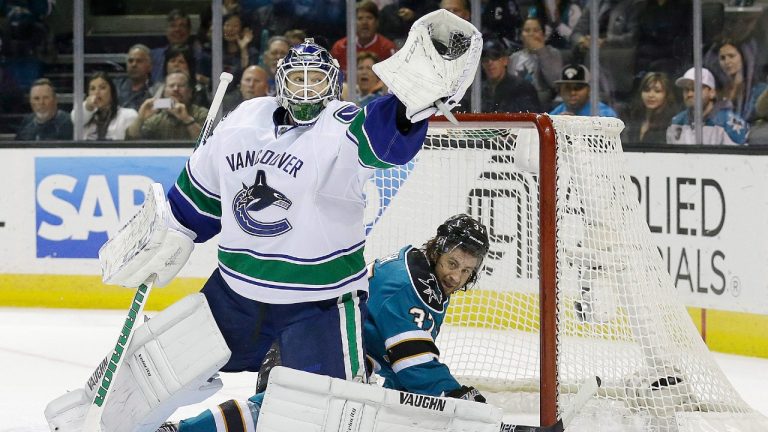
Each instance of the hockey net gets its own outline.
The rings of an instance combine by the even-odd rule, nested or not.
[[[604,385],[572,422],[569,431],[624,431],[768,430],[768,421],[745,404],[717,366],[680,301],[640,210],[636,193],[627,174],[619,135],[623,127],[620,119],[548,116],[531,114],[460,115],[460,126],[432,121],[424,147],[412,164],[378,172],[367,189],[369,233],[366,249],[367,261],[391,253],[410,243],[418,247],[435,234],[436,227],[452,214],[466,213],[481,220],[488,228],[492,246],[477,284],[471,291],[454,293],[438,342],[442,358],[460,382],[503,395],[498,401],[507,412],[534,414],[546,425],[563,414],[582,380],[597,374]]]

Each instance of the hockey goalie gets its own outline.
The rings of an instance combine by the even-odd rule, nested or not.
[[[363,108],[339,100],[341,85],[338,62],[311,39],[293,47],[278,64],[275,97],[256,98],[243,103],[217,126],[211,137],[193,153],[167,197],[156,184],[148,193],[144,207],[99,253],[105,282],[138,289],[115,349],[107,356],[84,388],[69,392],[48,404],[45,415],[53,431],[153,432],[179,406],[204,400],[222,386],[216,372],[256,371],[274,341],[281,347],[282,364],[293,369],[347,381],[364,375],[363,321],[367,313],[368,283],[364,259],[363,186],[377,169],[408,163],[423,145],[429,117],[439,110],[449,116],[476,74],[483,39],[472,25],[441,9],[415,21],[403,50],[379,65],[376,71],[392,92]],[[184,265],[194,245],[219,235],[218,266],[199,293],[188,296],[139,326],[138,317],[153,285],[166,285]],[[457,388],[467,399],[476,397],[470,388]],[[491,407],[480,409],[490,416]]]

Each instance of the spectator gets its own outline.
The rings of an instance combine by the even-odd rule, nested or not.
[[[666,130],[678,109],[673,87],[667,74],[659,72],[648,72],[642,79],[639,86],[640,92],[632,103],[626,123],[623,142],[645,144],[666,144]]]
[[[260,66],[253,65],[246,68],[243,73],[239,83],[239,88],[235,91],[230,92],[225,95],[222,104],[222,110],[225,115],[235,109],[238,105],[244,101],[257,97],[267,96],[268,88],[268,75],[265,69]]]
[[[758,98],[756,103],[755,114],[756,119],[753,125],[750,129],[748,140],[749,145],[753,145],[768,146],[768,90],[765,90]]]
[[[440,8],[448,11],[459,17],[469,21],[471,20],[471,9],[470,0],[441,0],[440,4]]]
[[[693,111],[695,100],[694,94],[695,74],[694,68],[690,68],[684,75],[675,81],[676,86],[683,88],[683,96],[686,109],[673,117],[667,132],[667,144],[674,144],[745,144],[749,130],[749,126],[739,115],[734,112],[730,100],[716,100],[716,86],[714,77],[708,69],[702,68],[701,74],[702,78],[701,90],[702,94],[703,142],[699,143],[695,142],[695,132],[693,128]]]
[[[163,67],[166,56],[166,51],[172,48],[188,48],[192,54],[195,60],[191,65],[196,65],[201,59],[201,48],[191,38],[191,21],[188,15],[178,9],[172,9],[167,16],[166,38],[168,42],[167,46],[151,49],[152,67],[152,82],[162,82],[164,78],[163,71]]]
[[[481,63],[485,76],[482,87],[482,112],[540,112],[541,110],[537,93],[533,85],[521,78],[508,74],[507,69],[509,61],[509,54],[504,42],[498,39],[490,39],[484,42]]]
[[[239,81],[243,70],[250,65],[258,63],[258,51],[252,43],[254,37],[251,28],[244,27],[240,15],[234,14],[223,16],[223,21],[222,68],[224,72],[228,72],[232,74],[235,81]],[[198,71],[211,69],[212,53],[211,49],[204,49],[201,54],[201,59],[200,64],[203,66],[197,67]]]
[[[183,72],[191,78],[192,100],[194,104],[207,107],[210,103],[210,98],[208,88],[202,83],[197,80],[196,68],[192,52],[188,47],[182,46],[180,47],[173,47],[168,49],[165,54],[165,61],[163,65],[163,76],[166,77],[171,73],[176,72]]]
[[[126,108],[118,106],[118,96],[116,86],[110,77],[105,72],[97,72],[89,79],[87,87],[89,93],[83,103],[84,139],[89,140],[124,140],[126,135],[126,129],[137,117],[137,111],[131,108]],[[71,115],[74,123],[74,109]]]
[[[586,66],[579,64],[571,64],[565,66],[562,71],[561,79],[555,82],[559,87],[559,91],[563,102],[554,108],[550,113],[553,115],[567,115],[588,116],[592,115],[590,103],[590,72]],[[603,117],[617,117],[617,115],[611,107],[602,102],[599,102],[597,115]]]
[[[126,64],[126,76],[116,79],[115,82],[118,92],[118,102],[119,106],[137,110],[146,99],[151,98],[161,85],[151,81],[151,74],[152,66],[149,48],[142,44],[135,44],[129,49]]]
[[[163,97],[172,99],[172,108],[155,108],[154,104],[158,99],[150,99],[145,101],[140,108],[138,116],[128,129],[128,136],[133,139],[185,140],[195,140],[200,133],[203,124],[208,113],[207,109],[192,103],[192,92],[189,75],[183,72],[171,72],[166,77],[164,85]]]
[[[51,59],[55,55],[49,42],[49,29],[44,20],[50,15],[53,9],[53,0],[0,0],[0,48],[0,81],[3,87],[0,91],[0,95],[5,99],[12,99],[3,101],[3,105],[11,105],[11,111],[17,111],[19,107],[13,106],[24,99],[33,82],[41,76],[44,60]]]
[[[537,0],[536,5],[532,7],[535,12],[535,16],[542,18],[545,24],[544,28],[547,45],[560,49],[567,49],[571,48],[571,44],[570,39],[574,29],[582,15],[581,1],[575,0],[557,0],[551,1]],[[529,17],[531,14],[531,9],[529,9]]]
[[[692,6],[690,0],[646,0],[640,7],[638,18],[638,33],[635,69],[638,73],[654,71],[659,72],[664,72],[676,77],[684,71],[680,67],[692,57]]]
[[[365,0],[357,4],[356,9],[356,29],[357,41],[356,52],[365,51],[370,51],[376,54],[382,62],[391,56],[396,50],[395,44],[389,39],[378,33],[378,17],[379,13],[378,6],[372,0]],[[331,54],[339,63],[342,70],[346,72],[346,60],[347,38],[345,37],[336,41],[331,50]]]
[[[524,21],[522,33],[523,49],[512,54],[510,58],[510,68],[509,73],[530,82],[536,89],[541,106],[548,110],[552,107],[552,103],[557,93],[555,82],[559,77],[563,66],[562,56],[559,50],[545,44],[545,36],[541,18],[537,16],[530,16]]]
[[[24,117],[14,140],[33,141],[56,140],[71,140],[73,136],[73,126],[70,116],[63,111],[58,109],[58,103],[56,91],[51,81],[45,77],[34,81],[30,89],[29,102],[33,112]]]
[[[380,34],[392,40],[398,49],[403,45],[413,22],[424,15],[437,9],[439,2],[436,0],[396,0],[382,7],[379,14],[379,30]]]
[[[729,41],[720,43],[718,48],[719,60],[718,66],[714,68],[714,74],[723,85],[719,92],[719,97],[731,101],[734,111],[747,121],[753,120],[755,115],[755,104],[757,99],[768,86],[765,82],[759,82],[754,69],[745,67],[744,55],[736,43]]]
[[[363,51],[357,54],[357,74],[359,99],[358,106],[363,107],[375,99],[386,94],[386,90],[384,84],[372,70],[372,66],[379,61],[378,57],[373,52]]]
[[[632,47],[636,44],[638,27],[638,18],[641,0],[600,0],[598,12],[599,29],[598,46],[602,48],[619,48]],[[584,11],[575,27],[571,36],[571,41],[578,54],[584,55],[590,46],[590,37],[589,33],[590,21],[590,8],[595,0],[589,0],[586,4]]]
[[[299,29],[292,29],[285,32],[284,36],[288,41],[290,46],[297,45],[303,43],[307,36],[306,31]]]
[[[268,93],[271,97],[275,95],[275,77],[278,61],[286,56],[291,45],[287,38],[281,36],[274,36],[267,42],[267,49],[263,56],[261,65],[268,73],[268,79],[269,89]]]
[[[505,42],[507,46],[515,50],[519,49],[522,45],[520,35],[523,18],[526,15],[520,10],[517,0],[490,0],[483,2],[483,10],[481,18],[482,27],[481,32],[487,37],[501,40]]]

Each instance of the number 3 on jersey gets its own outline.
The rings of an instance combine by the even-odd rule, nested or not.
[[[418,307],[414,307],[409,310],[409,313],[414,317],[414,321],[419,328],[427,331],[431,333],[434,327],[435,323],[433,318],[431,314]],[[429,328],[425,330],[425,321]]]

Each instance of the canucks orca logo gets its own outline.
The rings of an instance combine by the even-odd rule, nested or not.
[[[251,215],[273,205],[287,210],[293,203],[283,194],[267,184],[266,175],[263,170],[258,170],[254,184],[250,187],[244,184],[242,189],[235,195],[233,202],[233,213],[236,220],[242,229],[249,234],[260,237],[269,237],[278,236],[287,232],[293,228],[286,218],[272,222],[263,222],[256,219]]]

